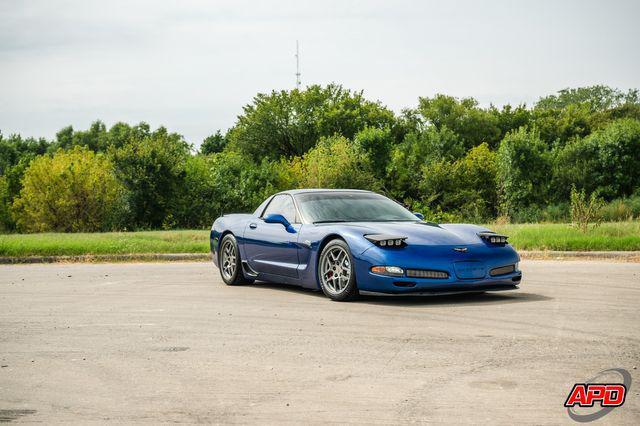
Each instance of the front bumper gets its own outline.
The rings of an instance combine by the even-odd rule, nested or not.
[[[369,272],[363,279],[362,274],[356,276],[359,290],[378,293],[403,294],[414,294],[418,293],[433,294],[450,294],[466,292],[495,291],[517,289],[522,277],[521,271],[516,273],[503,276],[480,279],[466,280],[462,280],[451,277],[445,280],[401,277],[391,277],[374,274]]]
[[[358,289],[367,292],[399,294],[414,294],[418,293],[433,294],[442,294],[466,292],[493,291],[516,289],[522,278],[522,273],[519,269],[503,275],[491,276],[490,271],[495,268],[518,263],[520,259],[515,251],[510,247],[503,247],[497,250],[490,250],[480,246],[470,246],[469,252],[453,257],[446,251],[435,249],[429,253],[419,248],[386,251],[378,250],[373,254],[370,249],[366,256],[355,257],[356,276]],[[405,269],[446,271],[449,277],[440,279],[408,277]],[[390,265],[401,267],[405,270],[405,275],[396,277],[377,274],[371,272],[371,266]],[[481,265],[482,272],[478,274],[476,270],[462,270],[455,266],[461,263]]]

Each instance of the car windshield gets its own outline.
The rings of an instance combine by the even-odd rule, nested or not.
[[[397,203],[379,194],[362,192],[314,192],[297,194],[296,199],[303,216],[308,220],[314,223],[333,222],[376,221],[418,221],[417,217]]]

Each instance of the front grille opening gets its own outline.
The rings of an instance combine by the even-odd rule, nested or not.
[[[513,264],[511,265],[504,266],[496,268],[495,268],[490,271],[490,275],[493,276],[503,275],[511,273],[515,271],[515,265]]]
[[[421,278],[434,279],[446,279],[450,276],[446,271],[429,270],[407,269],[406,272],[407,277]]]
[[[514,282],[520,282],[522,278],[522,276],[520,275],[513,277],[512,280]]]
[[[409,282],[395,281],[393,284],[398,287],[413,287],[417,284],[414,282]]]

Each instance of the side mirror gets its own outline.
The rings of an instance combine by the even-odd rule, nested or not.
[[[269,214],[265,216],[264,215],[263,219],[265,223],[278,223],[283,225],[287,231],[288,232],[295,232],[295,230],[291,225],[290,223],[283,215],[279,214]]]
[[[413,214],[418,218],[421,220],[424,220],[424,215],[418,212],[414,212]]]

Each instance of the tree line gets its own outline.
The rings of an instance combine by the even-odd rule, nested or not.
[[[611,220],[640,215],[640,98],[638,90],[623,91],[604,86],[567,89],[541,99],[532,106],[481,107],[475,99],[440,95],[419,98],[417,106],[396,114],[380,103],[366,99],[362,93],[331,84],[257,95],[244,109],[227,133],[218,131],[203,140],[198,151],[181,136],[163,127],[153,130],[148,124],[117,123],[109,128],[97,120],[85,131],[66,126],[51,140],[0,135],[0,227],[4,232],[89,231],[189,228],[207,228],[221,213],[251,211],[267,196],[279,190],[311,187],[368,189],[381,192],[436,221],[562,221],[568,219],[572,189],[607,202]]]

